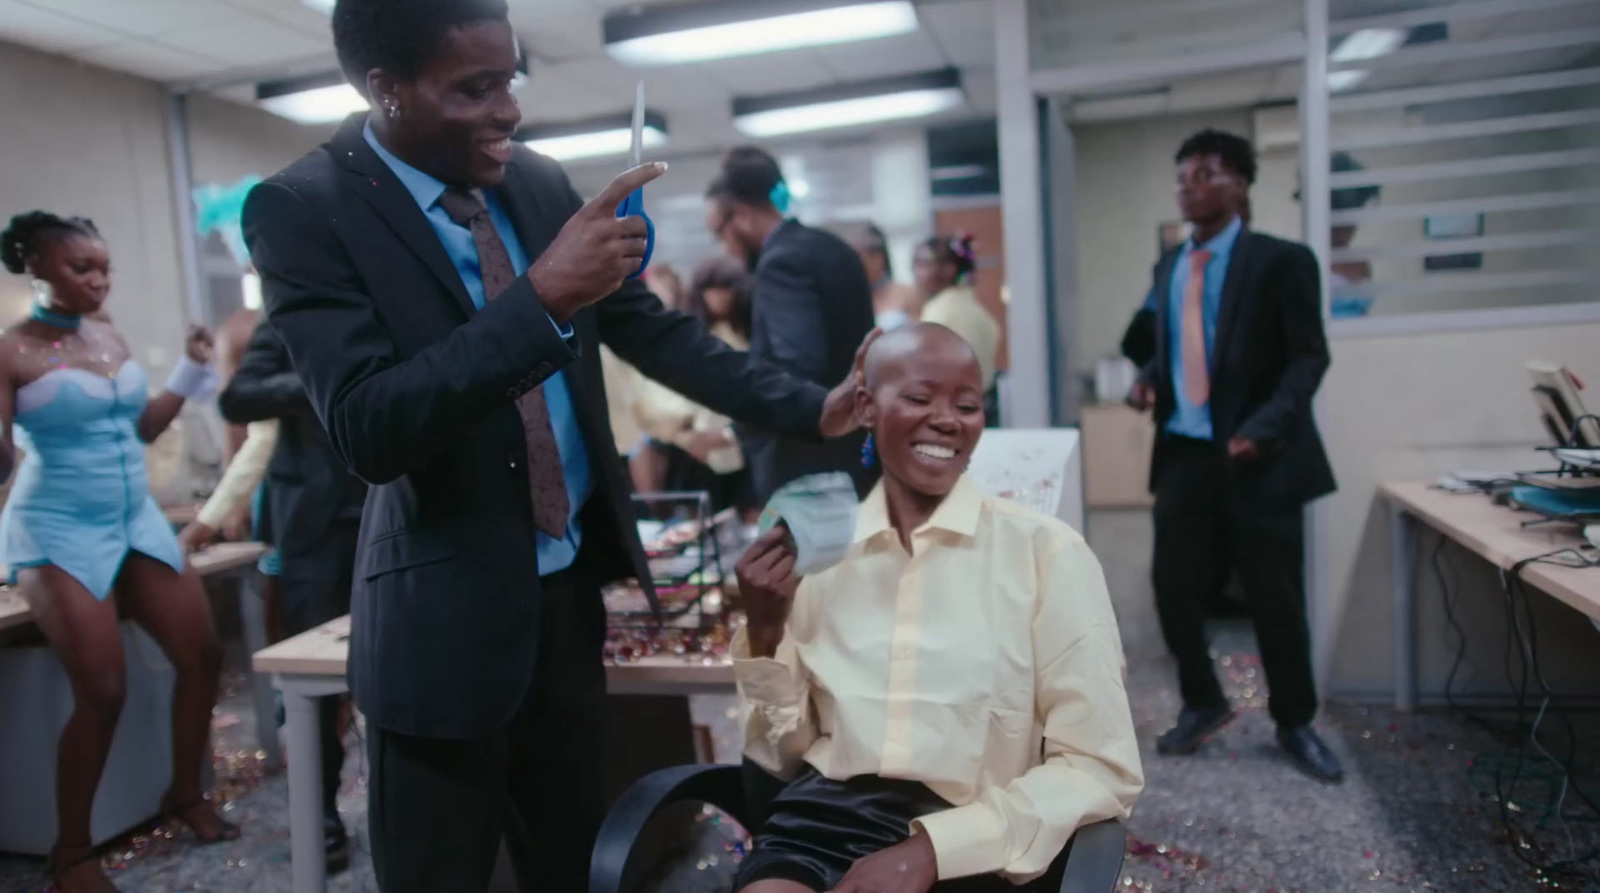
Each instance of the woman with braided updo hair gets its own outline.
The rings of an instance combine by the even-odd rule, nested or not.
[[[988,392],[994,381],[1002,334],[999,323],[978,299],[972,285],[976,256],[975,240],[969,233],[953,237],[935,236],[918,245],[914,256],[913,269],[916,283],[925,300],[921,320],[946,326],[967,341],[979,358],[984,391]]]
[[[30,315],[0,333],[0,472],[13,472],[17,445],[25,455],[0,519],[0,556],[45,638],[56,650],[73,687],[75,705],[59,739],[57,773],[58,836],[49,867],[61,893],[103,893],[115,890],[95,859],[90,824],[92,805],[124,699],[125,667],[118,608],[152,634],[176,670],[173,709],[174,763],[162,812],[186,824],[206,843],[237,838],[238,828],[223,821],[204,794],[202,778],[222,652],[199,579],[187,567],[175,535],[150,493],[142,450],[172,423],[186,400],[202,397],[215,385],[211,336],[201,327],[190,329],[183,355],[161,393],[150,398],[147,375],[102,309],[111,285],[108,248],[91,221],[38,211],[15,216],[0,237],[0,257],[9,273],[31,276],[35,299]]]

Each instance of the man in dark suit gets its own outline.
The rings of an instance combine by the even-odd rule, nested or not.
[[[1191,239],[1163,256],[1155,267],[1156,350],[1132,396],[1136,405],[1154,409],[1159,432],[1152,463],[1156,544],[1153,574],[1162,632],[1178,664],[1183,708],[1176,726],[1157,740],[1160,753],[1190,754],[1233,716],[1212,667],[1203,627],[1205,598],[1233,571],[1239,576],[1256,630],[1280,743],[1303,771],[1326,782],[1342,778],[1340,765],[1310,725],[1317,708],[1305,607],[1303,555],[1303,505],[1334,490],[1334,477],[1312,416],[1312,398],[1328,365],[1317,260],[1306,246],[1248,230],[1237,211],[1257,169],[1253,148],[1241,137],[1209,130],[1194,135],[1177,151],[1177,201],[1184,218],[1194,226]]]
[[[776,159],[760,148],[742,147],[728,152],[707,192],[706,226],[734,257],[746,262],[754,271],[751,355],[819,385],[831,385],[849,375],[858,348],[874,326],[872,289],[857,251],[832,233],[807,227],[786,215],[788,191]],[[869,468],[860,460],[864,433],[824,443],[745,427],[739,436],[750,468],[755,501],[764,503],[782,484],[806,474],[837,471],[850,473],[863,496],[876,480],[876,464]]]
[[[849,380],[830,391],[755,363],[708,334],[695,319],[670,311],[630,276],[641,268],[645,221],[614,216],[621,199],[666,170],[655,163],[625,173],[585,205],[558,164],[516,144],[518,49],[503,0],[339,0],[332,17],[340,65],[374,110],[348,119],[331,140],[252,191],[244,212],[245,232],[262,279],[270,323],[281,335],[336,454],[370,485],[357,551],[349,667],[352,692],[368,721],[371,764],[369,820],[378,879],[386,893],[484,890],[503,837],[524,892],[559,893],[584,889],[594,835],[603,816],[604,583],[629,576],[649,581],[623,467],[613,445],[598,353],[602,343],[645,374],[722,414],[800,437],[838,436],[854,428]]]
[[[280,588],[285,634],[294,635],[349,613],[357,538],[367,486],[351,474],[330,444],[278,334],[263,320],[255,327],[239,365],[217,402],[226,421],[240,425],[277,418],[278,438],[266,472],[267,518],[281,559]],[[325,846],[330,872],[348,866],[348,836],[337,811],[336,800],[344,754],[337,727],[338,697],[319,698]]]

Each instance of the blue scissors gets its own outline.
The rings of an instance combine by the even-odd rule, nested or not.
[[[618,218],[636,216],[643,219],[647,227],[646,246],[639,270],[627,277],[633,279],[642,275],[650,263],[655,243],[655,228],[653,222],[644,210],[643,188],[641,187],[628,196],[618,207],[616,213]],[[631,154],[632,168],[642,165],[643,133],[645,118],[645,101],[644,84],[641,80],[636,87],[636,99],[632,117],[632,133]]]

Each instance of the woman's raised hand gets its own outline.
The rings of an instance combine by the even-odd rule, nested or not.
[[[213,336],[205,326],[199,325],[193,325],[189,328],[185,343],[185,352],[189,359],[199,364],[206,365],[212,361],[215,352]]]
[[[752,657],[773,657],[783,636],[784,629],[799,581],[794,572],[796,554],[789,540],[787,528],[780,523],[757,539],[742,556],[735,569],[747,621],[747,634]]]

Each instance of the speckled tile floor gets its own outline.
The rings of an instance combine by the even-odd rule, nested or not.
[[[1318,724],[1349,772],[1344,785],[1326,787],[1302,777],[1277,750],[1248,633],[1225,624],[1216,638],[1220,671],[1242,715],[1194,757],[1158,758],[1151,742],[1176,713],[1177,699],[1169,665],[1144,643],[1130,643],[1129,689],[1145,759],[1148,787],[1132,821],[1122,889],[1150,893],[1347,893],[1351,891],[1575,891],[1600,893],[1600,883],[1547,885],[1516,858],[1493,797],[1494,767],[1506,751],[1497,738],[1478,726],[1438,713],[1399,715],[1380,708],[1333,706]],[[230,800],[228,816],[242,824],[246,835],[238,842],[203,848],[186,836],[141,835],[110,849],[106,860],[124,893],[288,893],[287,782],[282,774],[260,776],[247,694],[235,693],[217,709],[218,775]],[[686,836],[651,888],[658,893],[707,893],[723,889],[737,858],[737,828],[705,816]],[[354,867],[328,884],[333,893],[371,893],[376,890],[366,848],[362,760],[347,762],[341,809],[354,834]],[[739,737],[731,698],[701,698],[692,704],[696,722],[710,726],[719,760],[736,759]],[[1530,754],[1517,799],[1538,815],[1541,803],[1558,795],[1546,763]],[[41,890],[41,860],[0,856],[0,893]],[[1590,793],[1600,796],[1595,769],[1600,741],[1600,715],[1574,715],[1589,771],[1584,781]],[[1570,851],[1582,853],[1600,846],[1600,823],[1572,821]],[[1562,827],[1552,821],[1534,836],[1541,846],[1563,854],[1570,847]],[[1565,745],[1558,717],[1545,718],[1540,737],[1554,753]],[[1565,806],[1569,815],[1580,809],[1570,793]],[[237,693],[242,681],[233,673],[228,687]]]

